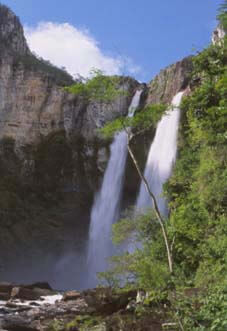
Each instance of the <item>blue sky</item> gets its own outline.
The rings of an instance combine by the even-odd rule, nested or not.
[[[99,0],[5,0],[1,2],[7,5],[20,17],[22,24],[31,28],[26,30],[31,47],[39,54],[65,67],[72,72],[74,70],[80,71],[80,67],[67,67],[67,63],[72,62],[75,53],[75,61],[84,61],[81,65],[81,74],[86,74],[84,66],[98,63],[102,67],[102,61],[105,61],[104,68],[111,73],[126,71],[143,81],[148,81],[164,67],[192,53],[193,49],[200,50],[210,42],[211,34],[216,24],[215,20],[217,9],[222,1],[217,0]],[[52,51],[50,38],[56,38],[59,32],[62,38],[54,43]],[[52,25],[39,27],[39,31],[37,35],[37,25],[41,22],[52,22]],[[90,43],[87,51],[85,46],[87,38]],[[45,35],[49,34],[49,39],[44,43]],[[74,49],[69,46],[71,36]],[[64,42],[65,31],[69,42]],[[83,48],[83,54],[76,54]],[[60,57],[55,61],[54,56]],[[63,26],[62,23],[69,23]],[[92,58],[97,59],[92,62]],[[71,58],[68,57],[71,52]],[[62,51],[61,56],[58,54]]]

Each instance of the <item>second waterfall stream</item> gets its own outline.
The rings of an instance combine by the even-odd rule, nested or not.
[[[175,163],[177,150],[177,139],[180,114],[180,110],[179,108],[184,92],[183,90],[173,97],[171,109],[167,111],[158,124],[157,127],[155,136],[150,148],[144,173],[144,176],[156,198],[160,212],[163,216],[167,216],[168,210],[166,200],[162,197],[163,184],[167,181],[171,174],[174,163]],[[145,187],[143,181],[141,184],[139,194],[137,199],[136,208],[141,211],[143,211],[147,208],[152,207],[151,199]]]
[[[117,134],[116,134],[113,142],[110,148],[110,157],[104,176],[101,188],[94,201],[91,214],[91,219],[89,231],[88,246],[88,253],[87,257],[89,278],[88,285],[91,287],[96,286],[97,282],[96,273],[106,270],[108,264],[107,260],[111,255],[112,251],[111,232],[112,224],[117,221],[119,214],[121,196],[126,163],[127,155],[127,137],[126,132],[123,131]],[[133,98],[128,111],[128,116],[132,117],[136,109],[139,106],[142,90],[137,90]]]

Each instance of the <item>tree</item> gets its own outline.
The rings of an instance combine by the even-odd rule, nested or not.
[[[192,77],[197,78],[196,84],[191,84],[191,94],[185,97],[181,105],[183,115],[181,119],[179,152],[176,164],[172,175],[165,187],[169,200],[170,216],[167,222],[162,223],[168,234],[167,238],[172,240],[170,247],[170,255],[174,254],[174,274],[169,285],[174,281],[174,291],[168,286],[169,276],[166,261],[166,251],[158,217],[156,222],[150,222],[152,215],[147,215],[147,223],[150,227],[141,234],[148,237],[143,240],[150,241],[139,255],[137,251],[132,262],[127,254],[124,261],[120,260],[120,273],[127,276],[127,270],[132,267],[131,272],[137,271],[141,272],[142,281],[136,284],[137,288],[141,287],[147,291],[149,296],[153,290],[161,290],[156,297],[160,302],[163,298],[162,294],[167,294],[167,301],[163,301],[169,314],[167,319],[175,321],[181,330],[226,330],[227,270],[227,178],[226,128],[227,102],[227,45],[225,36],[224,42],[219,45],[210,46],[194,57],[193,62],[193,70]],[[123,129],[127,131],[130,149],[131,143],[136,135],[146,130],[159,119],[163,111],[160,106],[152,106],[138,112],[133,119],[119,118],[103,128],[102,132],[110,137],[116,132]],[[131,230],[131,223],[119,222],[118,235],[120,239]],[[220,22],[227,17],[225,0],[222,10],[223,15]],[[153,278],[149,276],[149,267],[154,264]],[[149,315],[154,301],[150,300],[148,310]],[[160,250],[162,255],[160,259],[156,259]],[[138,226],[137,218],[132,225]],[[113,280],[110,273],[109,281]],[[153,249],[152,253],[147,250]]]
[[[121,88],[121,80],[119,76],[105,76],[103,72],[97,69],[93,69],[90,73],[91,78],[79,81],[71,86],[65,88],[65,90],[69,92],[83,97],[88,101],[96,101],[100,103],[104,103],[108,104],[110,103],[119,96],[126,94],[123,88]]]
[[[220,22],[220,23],[226,31],[227,27],[227,0],[223,0],[225,1],[220,5],[219,10],[217,17]]]
[[[165,226],[165,222],[160,212],[155,195],[153,193],[146,178],[141,170],[140,166],[131,146],[133,139],[138,135],[146,131],[152,127],[161,117],[163,113],[167,106],[161,105],[153,105],[147,107],[142,111],[137,114],[132,118],[125,118],[123,117],[118,119],[113,122],[108,124],[102,129],[102,133],[106,136],[112,135],[116,132],[123,130],[127,133],[127,146],[129,154],[133,162],[137,172],[147,191],[152,201],[155,214],[160,226],[162,233],[163,238],[165,243],[169,270],[171,274],[173,271],[173,261],[169,242]]]
[[[127,133],[127,146],[129,154],[133,162],[137,172],[147,191],[152,201],[155,214],[160,226],[165,244],[167,256],[169,271],[171,274],[173,271],[173,261],[166,229],[165,222],[160,212],[156,198],[151,189],[147,180],[144,176],[140,168],[139,164],[131,146],[133,139],[139,134],[146,131],[160,119],[166,107],[163,105],[155,105],[151,106],[148,106],[133,117],[122,117],[106,125],[101,131],[104,136],[111,137],[116,133],[123,130]],[[104,76],[102,72],[95,70],[92,78],[85,83],[80,83],[66,89],[75,94],[81,95],[85,96],[88,100],[95,100],[108,103],[113,101],[117,97],[122,96],[122,91],[119,87],[119,77]]]

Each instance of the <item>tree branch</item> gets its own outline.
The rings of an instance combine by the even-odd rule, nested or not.
[[[173,271],[173,268],[172,257],[167,235],[166,230],[164,225],[164,221],[160,212],[159,209],[156,198],[152,191],[151,191],[148,183],[141,170],[132,150],[130,146],[130,142],[131,138],[129,134],[127,132],[128,137],[128,141],[127,146],[130,156],[135,166],[140,178],[144,184],[147,191],[153,203],[154,209],[155,214],[160,225],[162,232],[162,233],[166,248],[168,260],[168,264],[170,273],[174,272]]]

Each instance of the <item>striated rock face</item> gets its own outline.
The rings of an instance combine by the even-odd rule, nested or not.
[[[139,83],[133,79],[128,77],[122,78],[122,84],[128,93],[125,97],[121,97],[110,105],[101,105],[95,102],[88,103],[83,99],[65,92],[62,87],[73,83],[72,77],[65,72],[53,66],[44,60],[38,59],[29,51],[19,19],[6,6],[0,5],[0,39],[1,43],[0,52],[0,139],[5,136],[9,136],[15,139],[18,146],[39,141],[41,136],[45,136],[54,130],[65,129],[68,136],[74,134],[83,136],[86,139],[93,139],[97,134],[97,129],[104,125],[107,121],[112,120],[118,116],[126,114],[132,97]],[[174,95],[182,88],[186,86],[188,82],[188,74],[191,69],[191,62],[189,57],[174,64],[163,70],[152,80],[148,86],[148,93],[145,104],[165,102],[169,103]]]
[[[80,98],[65,92],[62,87],[74,83],[70,75],[46,62],[38,59],[30,53],[23,33],[23,29],[17,17],[7,7],[0,5],[0,38],[1,42],[0,55],[0,138],[6,136],[10,136],[15,139],[18,145],[35,142],[43,135],[47,135],[54,130],[65,129],[67,134],[80,134],[86,138],[93,138],[96,134],[96,129],[102,126],[106,121],[114,119],[118,114],[123,115],[127,113],[127,109],[130,103],[132,95],[139,84],[134,80],[126,77],[121,81],[125,89],[129,92],[127,96],[116,101],[111,105],[100,105],[96,103],[87,104],[86,100]]]
[[[36,142],[42,135],[46,135],[55,130],[61,129],[65,129],[68,134],[80,134],[86,138],[93,138],[96,134],[96,129],[100,127],[107,121],[112,119],[118,115],[122,115],[126,113],[130,101],[130,97],[133,92],[136,85],[136,81],[128,80],[125,84],[125,88],[130,90],[130,95],[122,100],[119,106],[120,101],[116,100],[117,105],[105,106],[94,103],[87,104],[86,101],[76,96],[68,94],[60,87],[56,83],[46,72],[36,72],[27,69],[23,62],[15,66],[14,57],[2,59],[0,66],[0,137],[7,136],[11,136],[20,144]]]
[[[5,48],[12,52],[16,52],[17,54],[24,55],[29,53],[30,52],[25,38],[24,35],[23,28],[20,23],[19,18],[15,16],[15,15],[9,8],[5,6],[0,4],[0,31],[1,51]]]
[[[188,57],[180,61],[172,65],[171,65],[160,72],[148,85],[148,94],[146,104],[157,103],[164,103],[169,104],[174,96],[182,89],[187,87],[189,83],[189,75],[192,69],[192,64],[191,57]]]

